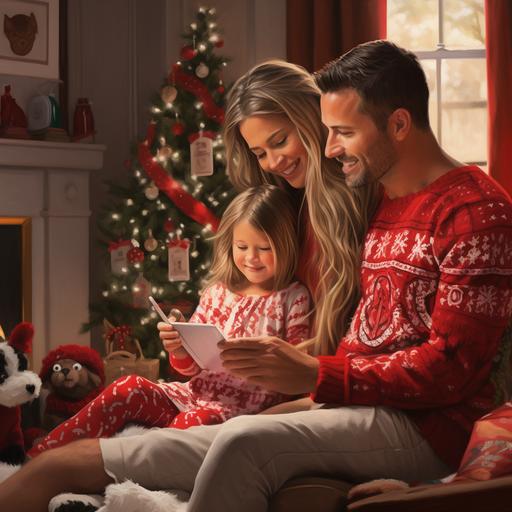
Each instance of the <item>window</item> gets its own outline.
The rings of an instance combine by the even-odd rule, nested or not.
[[[429,114],[432,128],[440,144],[447,153],[460,161],[478,164],[485,169],[487,157],[487,90],[486,77],[484,0],[387,0],[387,27],[388,39],[414,52],[418,57],[426,73],[430,94]]]

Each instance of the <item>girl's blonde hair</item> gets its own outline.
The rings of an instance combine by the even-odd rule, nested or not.
[[[320,280],[315,291],[316,310],[314,336],[303,344],[314,354],[328,354],[334,352],[341,338],[347,330],[353,313],[360,296],[359,279],[360,262],[363,239],[368,227],[368,222],[378,201],[379,194],[378,185],[371,185],[361,189],[350,189],[346,184],[338,163],[325,157],[323,153],[328,132],[321,122],[320,103],[320,93],[311,75],[302,67],[279,60],[273,60],[255,66],[235,83],[229,94],[224,127],[228,173],[232,182],[239,189],[263,183],[274,183],[283,188],[290,188],[282,178],[262,171],[255,156],[249,149],[239,130],[239,124],[250,116],[276,114],[286,116],[295,126],[308,155],[305,194],[311,225],[320,248],[317,264]]]
[[[292,280],[297,268],[298,256],[298,239],[296,229],[297,211],[293,204],[289,195],[283,190],[273,185],[264,185],[252,187],[237,195],[224,212],[217,232],[214,237],[213,260],[209,275],[208,284],[222,282],[230,289],[234,291],[242,289],[249,284],[247,279],[234,263],[233,254],[233,232],[236,225],[244,220],[267,236],[274,255],[275,265],[274,290],[284,289]]]

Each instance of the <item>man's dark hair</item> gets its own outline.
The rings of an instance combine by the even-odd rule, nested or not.
[[[362,108],[374,121],[381,130],[385,129],[389,115],[398,108],[403,108],[409,111],[414,123],[418,128],[425,129],[429,128],[428,104],[429,94],[425,74],[414,54],[388,41],[378,40],[359,45],[335,60],[327,64],[314,75],[316,83],[323,93],[334,92],[349,88],[354,89],[362,99]]]

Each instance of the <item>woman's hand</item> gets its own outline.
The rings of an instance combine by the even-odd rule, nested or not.
[[[312,392],[315,388],[318,374],[318,368],[319,364],[317,359],[301,351],[284,341],[276,337],[253,337],[251,338],[238,338],[220,342],[219,346],[224,367],[229,373],[270,390],[292,395]]]
[[[170,324],[164,322],[160,322],[156,325],[159,331],[159,336],[162,342],[164,349],[170,354],[172,353],[175,357],[180,358],[188,357],[189,356],[185,349],[182,346],[181,338],[177,330]],[[179,317],[175,314],[171,314],[168,319],[172,322],[177,321],[184,321],[184,319]]]

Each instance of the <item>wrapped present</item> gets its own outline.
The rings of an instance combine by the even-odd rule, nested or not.
[[[465,479],[476,480],[487,480],[498,477],[512,474],[512,403],[510,401],[475,422],[470,440],[465,452],[456,476],[457,480]]]

